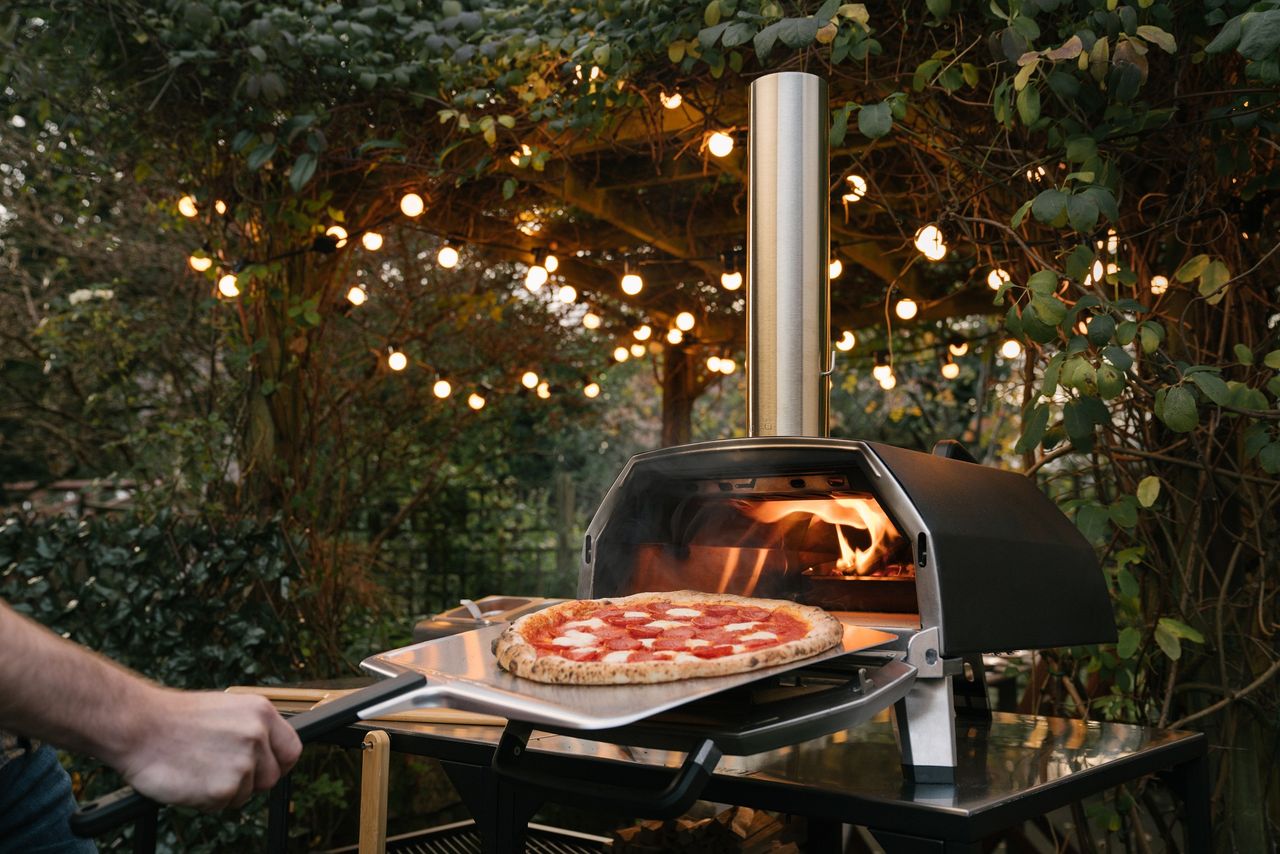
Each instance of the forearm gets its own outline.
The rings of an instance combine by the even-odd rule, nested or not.
[[[95,755],[115,766],[144,737],[148,715],[162,689],[101,656],[64,639],[19,614],[0,601],[0,728],[45,741],[70,750]]]

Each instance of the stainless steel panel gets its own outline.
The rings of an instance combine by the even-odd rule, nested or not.
[[[826,436],[828,432],[828,377],[829,329],[828,265],[829,261],[827,81],[802,72],[781,72],[758,78],[750,87],[750,114],[747,257],[748,397],[748,431],[751,436],[799,435]]]
[[[867,649],[896,640],[893,634],[846,624],[843,643],[822,654],[781,665],[723,677],[693,679],[649,685],[578,686],[545,684],[513,676],[500,668],[490,648],[506,624],[492,626],[375,655],[360,663],[364,669],[390,677],[413,669],[427,676],[428,685],[361,712],[362,719],[371,719],[407,709],[442,706],[512,718],[532,723],[587,730],[598,730],[619,727],[684,704],[726,690],[824,660]]]

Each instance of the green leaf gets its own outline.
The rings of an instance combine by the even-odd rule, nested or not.
[[[1219,293],[1229,280],[1230,276],[1227,266],[1220,260],[1214,260],[1201,272],[1198,291],[1201,295],[1209,298],[1210,304],[1215,304],[1224,294]],[[1214,299],[1215,295],[1219,298]]]
[[[1247,25],[1243,27],[1241,38],[1235,50],[1247,59],[1258,61],[1269,59],[1280,45],[1280,10],[1273,9],[1248,16]]]
[[[1074,444],[1092,443],[1095,425],[1081,399],[1066,403],[1064,410],[1064,428]]]
[[[1122,372],[1127,372],[1132,366],[1133,362],[1133,358],[1128,351],[1119,346],[1108,346],[1102,350],[1102,355],[1109,363],[1113,365]],[[1119,339],[1119,328],[1116,335]],[[1121,328],[1125,325],[1121,323]]]
[[[310,152],[306,152],[298,156],[290,170],[289,181],[290,185],[295,192],[300,192],[312,178],[317,168],[317,158],[315,154]]]
[[[1163,617],[1158,620],[1157,628],[1162,627],[1175,637],[1195,643],[1204,643],[1204,638],[1202,633],[1183,622],[1169,617]]]
[[[686,46],[684,41],[676,41],[668,44],[667,51],[669,60],[673,63],[679,63],[684,59]],[[773,43],[771,39],[770,46]]]
[[[1034,124],[1040,117],[1041,101],[1037,87],[1029,85],[1019,92],[1016,99],[1016,105],[1021,121],[1028,127]]]
[[[1019,207],[1011,219],[1010,224],[1012,228],[1018,228],[1033,205],[1033,200],[1028,200]]]
[[[1033,201],[1031,211],[1036,220],[1047,225],[1061,225],[1066,219],[1067,196],[1056,189],[1047,189],[1038,194]]]
[[[1190,259],[1186,262],[1175,272],[1174,276],[1177,281],[1185,283],[1197,278],[1202,274],[1209,264],[1209,256],[1206,254],[1200,254]]]
[[[1204,394],[1209,400],[1216,404],[1221,405],[1226,404],[1232,396],[1227,385],[1217,374],[1208,372],[1198,372],[1191,375],[1191,380]]]
[[[935,17],[940,19],[945,17],[951,12],[951,0],[926,0],[926,4],[928,9]]]
[[[1082,232],[1091,232],[1097,225],[1099,210],[1097,202],[1092,195],[1082,192],[1070,196],[1067,203],[1068,219],[1073,229]]]
[[[1233,346],[1233,351],[1237,361],[1242,365],[1247,366],[1253,365],[1254,361],[1254,356],[1252,350],[1246,344],[1238,343]]]
[[[721,18],[721,9],[719,0],[712,0],[706,7],[704,13],[704,22],[707,27],[712,27],[719,23]]]
[[[778,22],[780,26],[778,36],[785,46],[795,49],[803,48],[813,44],[816,38],[818,28],[824,23],[812,17],[803,18],[788,18]]]
[[[1161,486],[1161,481],[1157,476],[1149,475],[1141,480],[1138,485],[1137,492],[1137,498],[1142,507],[1151,507],[1159,497]]]
[[[1053,296],[1042,296],[1038,294],[1032,298],[1031,307],[1036,317],[1044,324],[1050,326],[1056,326],[1064,319],[1067,313],[1067,306],[1060,300]]]
[[[1035,405],[1025,420],[1022,433],[1015,446],[1015,452],[1020,453],[1026,453],[1034,449],[1041,442],[1047,426],[1050,410],[1048,405]]]
[[[1265,366],[1274,370],[1280,370],[1280,349],[1276,349],[1266,354],[1263,360]]]
[[[514,195],[517,188],[517,181],[513,178],[508,178],[503,182],[502,191],[502,196],[504,200],[510,200]]]
[[[1046,365],[1043,377],[1043,384],[1040,391],[1041,396],[1047,398],[1052,397],[1057,388],[1062,367],[1066,354],[1060,351],[1053,356]]]
[[[1189,390],[1180,386],[1169,387],[1164,397],[1162,411],[1158,416],[1173,432],[1184,433],[1194,430],[1198,425],[1198,413],[1194,396]]]
[[[870,139],[878,139],[888,134],[892,126],[892,117],[889,103],[882,102],[878,104],[863,106],[858,113],[858,128],[860,133]]]
[[[1141,639],[1141,634],[1138,629],[1131,627],[1126,627],[1119,634],[1116,650],[1116,655],[1122,659],[1129,659],[1133,657],[1139,646]]]
[[[1084,536],[1092,542],[1098,542],[1105,536],[1110,526],[1110,521],[1108,509],[1096,503],[1090,503],[1081,506],[1076,515],[1076,525]]]
[[[1033,274],[1027,281],[1027,286],[1033,293],[1044,296],[1050,296],[1056,291],[1059,283],[1057,274],[1053,271],[1049,270],[1040,270]]]
[[[1179,659],[1181,655],[1181,648],[1179,638],[1173,634],[1165,627],[1163,619],[1158,624],[1155,631],[1155,639],[1161,650],[1165,653],[1167,657],[1175,661]]]
[[[1152,25],[1139,25],[1136,29],[1136,35],[1149,42],[1158,46],[1167,53],[1172,54],[1176,53],[1176,42],[1172,35],[1160,28]]]
[[[1096,381],[1100,397],[1105,400],[1113,399],[1122,393],[1126,385],[1124,375],[1112,365],[1104,364],[1097,370]]]
[[[1101,347],[1110,341],[1115,332],[1116,324],[1113,318],[1108,315],[1099,315],[1090,319],[1087,325],[1087,337],[1093,345]]]
[[[262,143],[251,151],[247,159],[247,165],[250,170],[255,171],[259,169],[271,159],[276,151],[277,147],[275,143]]]
[[[1066,141],[1066,156],[1068,161],[1072,163],[1082,163],[1097,155],[1096,141],[1091,136],[1075,136]]]
[[[1110,518],[1119,528],[1131,529],[1137,525],[1137,501],[1131,496],[1123,496],[1108,508]]]
[[[1205,48],[1205,52],[1211,55],[1223,53],[1236,47],[1240,40],[1242,31],[1242,16],[1237,16],[1227,21],[1219,32]]]
[[[1273,442],[1262,448],[1259,453],[1259,462],[1264,471],[1270,474],[1276,474],[1280,473],[1280,442]]]

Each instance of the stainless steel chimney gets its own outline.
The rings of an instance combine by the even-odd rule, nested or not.
[[[750,436],[828,436],[829,386],[826,372],[829,356],[828,95],[825,79],[802,72],[781,72],[759,78],[750,86],[750,115],[747,256],[747,328],[748,428]]]

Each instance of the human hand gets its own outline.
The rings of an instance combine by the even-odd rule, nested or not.
[[[270,789],[296,762],[303,748],[296,734],[265,697],[211,692],[185,692],[155,687],[139,712],[139,727],[118,757],[106,757],[138,792],[163,803],[191,806],[210,811],[243,804],[255,792]]]

